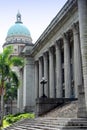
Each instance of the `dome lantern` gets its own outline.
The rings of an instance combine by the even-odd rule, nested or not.
[[[18,12],[16,16],[17,21],[14,23],[22,23],[21,20],[21,15],[19,11]]]

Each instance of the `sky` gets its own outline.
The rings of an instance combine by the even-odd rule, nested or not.
[[[8,29],[15,23],[16,19],[16,15],[19,9],[20,14],[21,13],[23,25],[24,24],[29,30],[34,44],[46,28],[50,23],[52,20],[57,14],[66,2],[68,0],[1,0],[0,3],[0,53],[2,50],[2,46],[4,42],[5,44],[5,39],[7,35]]]

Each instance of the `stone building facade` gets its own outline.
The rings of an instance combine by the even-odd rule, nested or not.
[[[24,109],[30,111],[35,111],[36,99],[37,99],[41,98],[43,90],[41,89],[43,89],[40,82],[43,76],[47,81],[47,85],[46,83],[45,86],[44,91],[46,96],[51,99],[52,98],[56,99],[57,98],[64,98],[69,99],[74,98],[78,98],[79,96],[78,86],[80,86],[80,90],[83,90],[84,93],[82,102],[78,102],[80,103],[80,110],[84,110],[85,114],[83,115],[87,117],[87,1],[85,0],[68,0],[61,10],[59,12],[51,22],[45,30],[38,39],[34,45],[30,40],[26,45],[23,41],[23,44],[22,42],[23,48],[19,54],[25,58],[27,62],[25,66],[20,70],[22,82],[20,89],[19,87],[18,96],[18,107],[21,112]],[[19,46],[17,42],[14,42],[16,43],[11,45],[17,45]],[[81,108],[81,104],[82,104],[84,103],[83,108]],[[8,44],[6,43],[5,42],[4,46]]]

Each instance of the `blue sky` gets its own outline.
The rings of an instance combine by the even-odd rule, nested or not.
[[[19,10],[22,16],[22,21],[24,25],[28,28],[31,34],[32,40],[33,38],[33,43],[37,40],[42,33],[44,31],[51,21],[56,15],[66,2],[68,0],[1,0],[0,3],[0,51],[2,47],[2,46],[5,41],[5,40],[7,33],[7,32],[10,27],[10,26],[14,24],[16,20],[16,15],[18,11]]]

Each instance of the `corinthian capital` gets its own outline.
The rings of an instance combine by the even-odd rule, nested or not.
[[[75,32],[79,33],[79,24],[78,23],[74,23],[72,26],[72,30]]]
[[[67,32],[65,34],[64,32],[62,36],[64,37],[62,38],[68,40],[69,38],[69,33]]]

